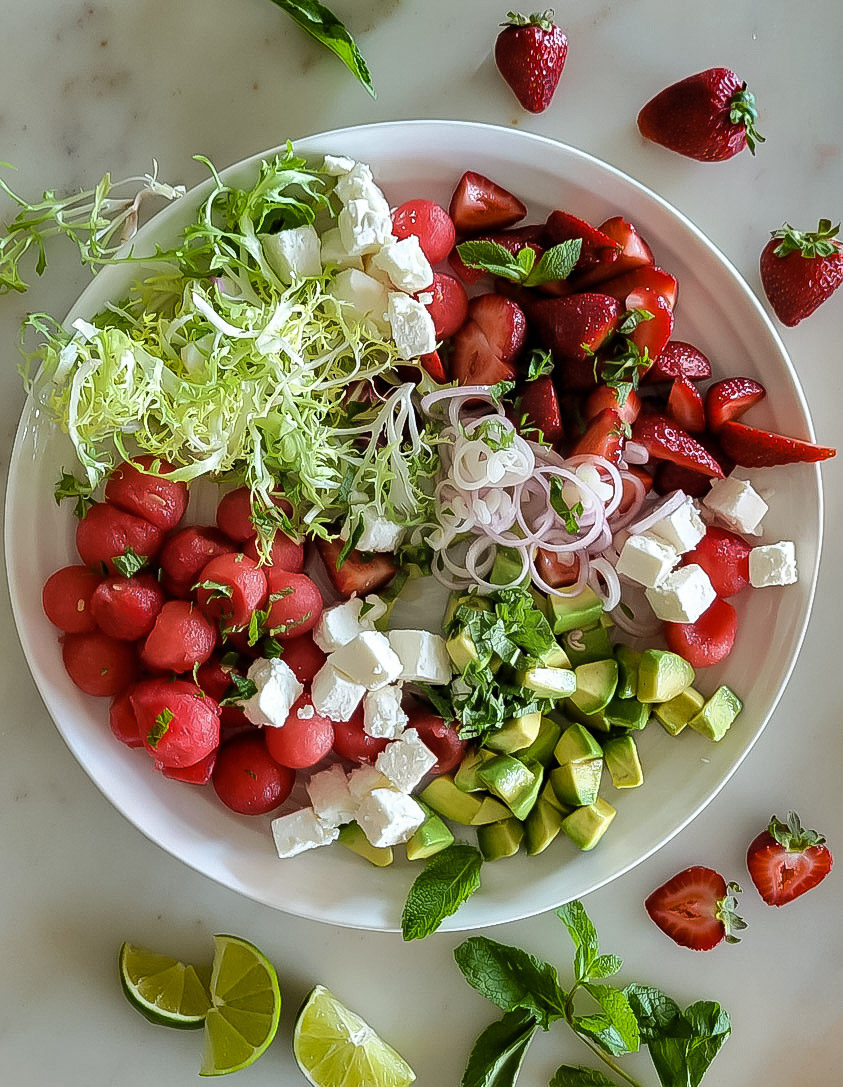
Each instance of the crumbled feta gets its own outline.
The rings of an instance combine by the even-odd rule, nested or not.
[[[427,308],[420,302],[405,294],[393,291],[388,294],[388,304],[386,312],[386,318],[400,357],[407,360],[432,352],[436,346],[436,338],[433,320]]]
[[[351,168],[338,177],[334,191],[342,203],[346,205],[354,200],[362,200],[368,203],[371,207],[379,212],[389,213],[388,203],[382,191],[375,182],[371,168],[367,163],[355,162]]]
[[[400,791],[408,793],[412,792],[431,768],[436,764],[437,757],[421,740],[415,728],[407,728],[400,737],[392,742],[378,755],[375,765],[390,781]]]
[[[296,715],[299,720],[311,720],[315,715],[315,707],[310,703],[305,703],[296,710]]]
[[[274,819],[270,824],[276,848],[280,858],[286,859],[308,850],[331,843],[337,839],[339,832],[338,827],[326,825],[317,816],[312,808],[305,808]]]
[[[401,661],[392,648],[387,636],[377,631],[361,631],[355,638],[332,653],[329,658],[330,665],[347,678],[369,690],[378,688],[394,682],[400,675],[402,668]]]
[[[304,687],[287,664],[279,658],[255,660],[248,669],[247,678],[255,684],[257,692],[240,704],[246,716],[253,724],[272,727],[283,727],[293,705],[303,693]]]
[[[313,678],[311,685],[311,698],[317,713],[334,721],[348,721],[359,706],[365,692],[366,688],[340,672],[333,666],[329,657]]]
[[[404,527],[375,513],[371,510],[367,510],[363,516],[364,520],[364,529],[357,543],[357,550],[371,552],[391,552],[396,549],[404,533]]]
[[[629,536],[624,543],[616,567],[616,573],[648,588],[656,586],[676,565],[679,559],[679,552],[666,542],[646,533],[640,533]]]
[[[354,268],[345,268],[335,275],[328,288],[328,293],[338,301],[344,304],[360,322],[370,322],[379,333],[388,334],[391,327],[386,317],[389,304],[389,295],[384,285],[365,273]]]
[[[692,498],[688,496],[679,507],[666,517],[651,525],[647,532],[665,542],[681,555],[695,548],[705,535],[706,529]]]
[[[356,164],[354,160],[346,156],[324,155],[322,170],[330,176],[339,176],[347,173],[353,169]]]
[[[390,787],[389,779],[371,764],[363,763],[351,771],[348,777],[348,788],[353,799],[358,802],[375,789],[386,788]]]
[[[401,662],[401,670],[398,678],[403,681],[420,682],[442,685],[450,682],[452,672],[450,659],[444,639],[440,635],[417,629],[400,629],[387,631],[389,643]]]
[[[319,235],[312,225],[306,224],[262,236],[261,242],[264,253],[270,266],[285,284],[302,278],[320,276],[322,269],[322,265],[320,251],[321,247]]]
[[[364,731],[372,737],[394,739],[402,733],[408,721],[408,717],[402,707],[402,690],[400,686],[389,685],[366,693],[363,699]]]
[[[335,764],[312,775],[306,787],[315,814],[324,825],[339,826],[350,821],[354,818],[359,802],[350,792],[348,778],[341,766]]]
[[[368,840],[373,846],[380,847],[392,846],[407,841],[424,821],[425,813],[419,804],[409,795],[390,788],[376,788],[365,796],[356,812],[356,819]]]
[[[412,294],[429,287],[433,284],[433,271],[421,247],[418,237],[411,234],[406,237],[388,242],[370,258],[372,266],[384,272],[395,287],[404,292]]]
[[[349,255],[344,247],[338,226],[325,231],[321,238],[321,259],[324,265],[333,265],[340,269],[352,268],[362,271],[364,270],[363,258],[359,255]]]
[[[359,256],[375,252],[392,238],[392,221],[388,206],[384,200],[382,209],[380,205],[374,206],[366,199],[352,199],[338,212],[337,223],[341,240],[346,252],[351,256]]]
[[[763,587],[792,584],[798,581],[798,573],[795,554],[795,544],[791,541],[781,541],[777,543],[755,547],[749,552],[749,574],[750,584],[754,587]]]
[[[740,533],[755,535],[759,534],[761,522],[769,508],[767,504],[748,482],[732,476],[714,481],[708,494],[703,497],[703,505],[712,512],[728,527]]]
[[[717,596],[707,574],[699,565],[691,563],[666,575],[656,586],[645,589],[645,595],[657,618],[667,622],[686,623],[695,622],[708,608]]]
[[[365,619],[361,621],[360,614],[364,604],[363,600],[357,597],[353,597],[348,600],[323,610],[319,620],[313,632],[313,640],[324,653],[331,653],[349,642],[364,629],[372,629],[374,623]]]

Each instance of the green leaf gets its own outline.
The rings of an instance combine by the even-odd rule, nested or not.
[[[174,714],[169,708],[165,707],[155,718],[153,727],[149,730],[146,740],[147,744],[154,749],[157,748],[159,742],[167,732],[170,724],[174,718]]]
[[[516,263],[523,277],[525,283],[529,280],[535,264],[536,256],[536,251],[529,246],[525,246],[518,250],[515,256]]]
[[[673,999],[655,987],[635,984],[631,984],[623,990],[637,1019],[641,1041],[647,1044],[651,1039],[660,1037],[669,1031],[670,1027],[681,1013],[679,1006]]]
[[[499,405],[502,399],[512,391],[515,387],[515,382],[511,381],[501,380],[494,385],[489,387],[489,395],[495,404]]]
[[[149,561],[148,557],[139,555],[128,545],[122,555],[113,556],[111,561],[118,573],[125,577],[131,577],[143,569],[148,565]]]
[[[567,279],[576,265],[580,257],[582,245],[582,238],[569,239],[546,250],[533,270],[524,280],[524,285],[531,287],[550,282],[558,281]]]
[[[622,960],[616,955],[607,954],[598,956],[592,963],[590,969],[590,978],[595,979],[604,978],[612,975],[618,972],[621,968],[623,964]]]
[[[74,515],[77,519],[83,519],[89,507],[93,504],[92,489],[89,483],[80,480],[71,473],[63,471],[54,488],[54,497],[57,504],[68,498],[75,498]]]
[[[368,67],[353,38],[343,24],[331,10],[316,0],[271,0],[283,10],[301,27],[310,35],[337,55],[374,99],[377,97]]]
[[[566,994],[559,984],[556,969],[551,965],[518,948],[502,944],[482,936],[467,938],[453,953],[457,963],[468,983],[489,1000],[507,1012],[520,1008],[532,1013],[544,1030],[553,1020],[564,1017]]]
[[[663,1034],[648,1041],[648,1049],[662,1087],[698,1087],[706,1071],[731,1032],[731,1023],[728,1015],[717,1002],[701,1001],[690,1006],[670,1023]]]
[[[541,377],[552,374],[554,370],[554,363],[552,357],[551,352],[536,348],[532,352],[527,364],[526,381],[531,382]]]
[[[564,481],[558,477],[550,477],[550,504],[563,521],[567,531],[574,536],[579,531],[579,519],[585,510],[582,501],[578,501],[572,506],[568,504],[564,497]]]
[[[514,1087],[528,1047],[539,1025],[529,1011],[520,1008],[505,1013],[503,1017],[486,1028],[478,1037],[471,1051],[467,1065],[461,1081],[461,1087]]]
[[[624,992],[611,986],[586,983],[585,988],[601,1007],[608,1023],[604,1029],[594,1032],[592,1036],[611,1053],[618,1054],[638,1051],[640,1044],[640,1036],[636,1016]]]
[[[423,870],[411,885],[402,915],[402,933],[405,940],[424,938],[436,930],[445,918],[454,913],[480,886],[480,871],[483,861],[482,854],[472,846],[457,843],[430,857]]]
[[[209,592],[208,600],[227,598],[229,599],[233,596],[234,588],[231,583],[224,583],[208,579],[198,582],[192,586],[192,590],[201,589],[205,590]]]
[[[599,951],[599,945],[596,931],[580,900],[574,900],[558,908],[556,913],[567,929],[575,947],[575,976],[578,982],[588,977],[590,968]]]
[[[547,1087],[616,1087],[615,1081],[608,1079],[602,1072],[578,1066],[563,1065],[558,1068]]]
[[[232,671],[230,675],[232,686],[227,694],[219,703],[220,706],[233,705],[239,705],[243,702],[253,697],[258,693],[256,684],[251,680],[237,673]]]
[[[524,278],[524,273],[516,258],[505,247],[493,241],[480,239],[462,242],[456,247],[458,255],[467,266],[519,282]]]

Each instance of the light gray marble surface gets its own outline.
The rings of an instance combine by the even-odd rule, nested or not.
[[[760,292],[756,261],[769,232],[785,219],[804,227],[842,215],[843,18],[837,1],[685,4],[656,0],[585,2],[557,11],[572,43],[563,81],[550,110],[536,118],[521,111],[495,70],[490,50],[507,6],[476,0],[334,1],[369,61],[380,96],[373,103],[334,58],[311,42],[268,0],[0,0],[0,159],[18,167],[12,184],[25,194],[84,186],[109,169],[115,177],[145,171],[155,157],[165,178],[193,183],[202,175],[195,152],[224,165],[286,139],[347,124],[397,118],[461,118],[513,125],[561,139],[603,158],[660,192],[702,228]],[[198,1069],[200,1038],[148,1026],[122,999],[115,971],[115,952],[124,938],[201,960],[215,931],[237,931],[261,945],[279,967],[285,1003],[278,1040],[241,1081],[258,1085],[302,1083],[288,1048],[296,1009],[311,985],[321,981],[364,1014],[411,1061],[422,1087],[457,1087],[472,1040],[495,1012],[462,982],[452,958],[455,934],[404,945],[399,936],[358,933],[291,918],[241,898],[188,869],[145,839],[104,800],[66,749],[38,699],[15,635],[4,579],[0,727],[0,1082],[15,1087],[137,1087],[191,1084]],[[623,955],[625,979],[647,979],[682,999],[719,998],[732,1014],[734,1033],[705,1082],[722,1087],[833,1087],[843,1066],[843,900],[837,871],[819,890],[780,912],[764,907],[744,876],[743,849],[772,813],[795,807],[843,850],[840,656],[843,506],[840,462],[825,465],[826,543],[814,613],[794,676],[766,732],[722,793],[685,831],[649,860],[587,900],[605,948]],[[633,121],[640,105],[670,81],[714,64],[735,68],[756,92],[766,142],[756,156],[707,167],[643,143]],[[710,863],[746,884],[742,911],[751,925],[740,944],[697,956],[670,944],[647,919],[640,903],[653,887],[688,863]],[[807,322],[782,334],[804,385],[820,441],[840,442],[842,292]],[[0,297],[2,456],[4,475],[23,396],[16,372],[17,324],[28,309],[47,309],[61,316],[87,279],[70,257],[58,257],[28,295]],[[489,932],[568,968],[568,941],[552,914]],[[560,1027],[536,1040],[520,1079],[524,1087],[546,1084],[557,1065],[589,1058]],[[655,1083],[644,1060],[631,1060],[643,1084]]]

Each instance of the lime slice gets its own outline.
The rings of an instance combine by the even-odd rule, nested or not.
[[[150,1021],[156,1024],[186,1029],[202,1028],[211,1003],[207,990],[192,966],[132,944],[124,943],[119,952],[119,969],[122,988],[129,1002]]]
[[[281,1008],[281,998],[276,971],[267,958],[251,943],[233,935],[215,935],[215,953],[210,981],[211,1007],[205,1018],[204,1048],[200,1076],[220,1075],[240,1070],[254,1062],[268,1047],[277,1030]]]
[[[406,1087],[416,1079],[414,1072],[398,1053],[380,1038],[366,1022],[343,1005],[325,987],[317,986],[308,997],[300,1012],[294,1029],[293,1052],[300,1069],[312,1087]]]

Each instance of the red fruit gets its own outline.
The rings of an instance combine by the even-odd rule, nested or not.
[[[706,427],[706,420],[705,409],[702,396],[694,384],[686,378],[678,378],[673,380],[667,403],[667,414],[680,426],[690,433],[702,433]]]
[[[263,731],[240,734],[227,741],[219,750],[212,777],[213,786],[220,800],[231,810],[243,815],[259,815],[267,813],[280,806],[288,797],[295,781],[295,771],[281,766],[269,755]]]
[[[136,716],[140,737],[160,770],[163,766],[178,767],[192,766],[216,749],[219,741],[219,708],[216,702],[207,696],[193,683],[183,680],[150,679],[137,683],[130,693],[130,700]]]
[[[632,270],[605,280],[600,283],[601,291],[623,302],[631,292],[640,288],[646,288],[660,295],[672,310],[675,309],[678,295],[678,284],[676,278],[669,273],[654,265],[644,265]]]
[[[294,572],[300,572],[304,566],[305,557],[303,545],[296,542],[278,528],[274,536],[269,555],[270,562],[266,565],[258,549],[256,538],[248,540],[243,544],[243,554],[259,565],[265,565],[277,567]]]
[[[114,736],[121,742],[132,748],[143,747],[143,742],[139,734],[138,723],[131,703],[130,692],[128,690],[121,694],[112,702],[109,712],[109,725]]]
[[[182,767],[161,767],[161,772],[164,777],[190,784],[205,785],[210,781],[216,762],[217,752],[215,749],[192,766]]]
[[[600,385],[588,396],[583,409],[583,413],[585,420],[590,422],[598,416],[602,411],[611,410],[615,412],[621,422],[630,424],[634,422],[641,410],[641,400],[637,392],[633,389],[628,390],[621,404],[618,389],[610,386]]]
[[[761,281],[766,294],[779,320],[787,326],[793,327],[810,314],[833,294],[843,282],[843,243],[835,239],[840,225],[832,226],[831,220],[820,220],[817,231],[812,233],[796,231],[788,223],[773,233],[771,239],[763,249],[760,260]]]
[[[825,838],[814,830],[803,829],[796,813],[789,812],[786,825],[773,816],[767,829],[757,836],[747,850],[747,867],[751,878],[760,895],[767,904],[780,907],[791,902],[820,883],[828,874],[833,864],[832,855],[825,843]]]
[[[371,736],[363,730],[363,711],[361,706],[347,722],[334,722],[334,733],[335,731],[333,749],[337,755],[354,762],[364,762],[373,763],[377,757],[386,747],[390,741],[386,738],[379,738]]]
[[[268,633],[282,642],[300,637],[312,631],[318,622],[323,608],[322,594],[314,581],[304,573],[294,573],[268,567],[267,579],[269,592],[268,601],[268,613],[263,627]]]
[[[751,406],[764,398],[766,394],[764,386],[750,378],[735,377],[716,382],[707,389],[705,401],[705,413],[709,430],[716,433],[725,422],[740,418]]]
[[[176,600],[165,603],[157,616],[153,627],[146,639],[140,653],[142,663],[149,671],[183,673],[208,660],[217,643],[217,631],[195,604],[186,601]]]
[[[449,364],[452,379],[462,386],[479,385],[493,386],[501,381],[512,381],[516,375],[515,367],[511,363],[503,362],[491,346],[484,332],[476,322],[469,318],[451,339],[451,352]]]
[[[159,562],[163,576],[161,581],[169,595],[185,599],[192,595],[192,588],[206,564],[215,556],[237,551],[236,545],[227,537],[215,528],[203,526],[188,526],[179,530],[168,538],[161,551]]]
[[[98,631],[64,635],[61,640],[64,667],[74,684],[88,694],[99,697],[114,697],[122,693],[134,680],[137,670],[137,659],[134,646],[127,642],[114,639]]]
[[[731,597],[744,589],[749,583],[749,554],[753,546],[734,532],[715,526],[709,526],[705,535],[696,547],[683,556],[683,564],[693,563],[701,566],[708,576],[716,593],[721,597]]]
[[[135,641],[146,636],[150,632],[165,601],[165,595],[156,578],[151,574],[140,574],[129,578],[119,577],[109,578],[101,582],[91,598],[91,613],[102,631],[112,637],[128,641]]]
[[[432,352],[418,357],[421,366],[432,379],[439,384],[445,384],[448,379],[444,365],[437,350]]]
[[[411,703],[407,707],[409,721],[408,726],[417,730],[420,740],[437,756],[437,760],[429,772],[434,776],[449,772],[457,767],[462,760],[468,741],[461,740],[455,727],[430,710],[417,703]]]
[[[755,127],[757,116],[754,97],[734,72],[725,68],[712,68],[688,77],[664,89],[643,107],[638,116],[638,126],[643,136],[673,151],[701,161],[720,161],[730,158],[747,147],[754,153],[756,142],[764,142]]]
[[[532,381],[526,383],[523,387],[516,404],[517,425],[521,431],[540,430],[545,441],[555,445],[564,435],[558,396],[550,375],[545,374]],[[527,435],[535,438],[535,434]]]
[[[694,346],[683,341],[673,340],[666,344],[642,379],[649,382],[664,381],[671,381],[678,377],[683,377],[693,381],[704,379],[711,376],[711,366],[707,357]]]
[[[236,660],[231,664],[222,664],[223,655],[216,652],[195,671],[195,681],[202,691],[218,702],[222,701],[227,695],[232,685],[231,671],[240,671]]]
[[[583,274],[582,278],[577,281],[582,286],[601,283],[608,278],[616,278],[623,274],[629,274],[638,269],[652,267],[654,263],[653,253],[649,245],[638,233],[634,226],[621,216],[613,216],[599,225],[598,230],[618,244],[620,251],[608,265],[597,267]]]
[[[232,705],[220,706],[220,742],[225,743],[236,735],[246,732],[254,732],[259,730],[259,726],[253,724],[239,707]]]
[[[584,433],[569,451],[569,456],[588,455],[601,457],[616,464],[620,461],[625,443],[625,426],[616,412],[607,408],[592,420]]]
[[[664,634],[668,648],[685,659],[696,669],[711,666],[723,660],[732,651],[737,631],[737,614],[732,605],[718,597],[694,623],[664,623]]]
[[[93,594],[100,582],[100,577],[86,566],[72,565],[61,569],[52,574],[45,583],[42,592],[42,605],[47,618],[57,627],[67,633],[81,633],[90,632],[96,629],[96,622],[91,612],[90,605]]]
[[[495,59],[498,69],[524,109],[533,113],[540,113],[549,106],[562,74],[568,49],[567,37],[559,27],[552,22],[552,11],[526,16],[510,11],[509,21],[500,32],[495,42]]]
[[[219,529],[232,540],[242,543],[254,537],[257,532],[252,517],[252,496],[249,487],[241,487],[224,494],[217,507],[216,519]],[[273,496],[273,502],[276,507],[289,514],[291,507],[288,501],[280,496]]]
[[[105,499],[121,509],[145,519],[165,531],[173,529],[179,522],[184,514],[189,498],[187,483],[168,480],[166,475],[175,470],[174,466],[151,455],[144,455],[118,465],[110,474],[105,486]]]
[[[283,660],[291,669],[299,681],[305,684],[309,684],[326,660],[326,655],[314,642],[311,633],[285,641],[283,651]]]
[[[683,466],[666,461],[661,461],[655,464],[655,472],[653,478],[653,485],[656,492],[663,495],[667,495],[676,490],[681,490],[686,494],[692,497],[701,498],[709,492],[711,483],[711,477]]]
[[[513,194],[488,178],[476,172],[467,171],[460,179],[451,198],[449,212],[458,233],[471,234],[502,229],[511,226],[526,215],[526,206]]]
[[[392,233],[400,239],[413,235],[418,236],[420,247],[430,264],[436,264],[445,259],[453,248],[455,240],[455,231],[454,224],[445,209],[431,200],[423,199],[416,199],[405,202],[394,211],[392,217]]]
[[[708,476],[722,478],[724,474],[719,464],[703,445],[668,418],[657,413],[641,413],[632,427],[632,440],[644,446],[652,458],[670,461]]]
[[[337,568],[337,561],[345,543],[340,539],[327,541],[320,539],[316,544],[322,558],[328,575],[337,591],[343,596],[347,598],[355,594],[362,596],[376,592],[387,584],[398,571],[392,555],[385,553],[375,553],[364,555],[355,549],[350,552],[341,566]]]
[[[455,247],[448,257],[448,262],[452,269],[464,284],[472,285],[476,283],[489,273],[480,268],[472,268],[465,264]]]
[[[815,462],[828,459],[836,455],[836,449],[819,445],[752,427],[736,421],[727,421],[721,427],[718,436],[724,452],[739,465],[754,468],[801,462]]]
[[[104,565],[111,574],[118,574],[113,559],[123,557],[129,548],[138,556],[150,560],[157,556],[163,542],[163,533],[161,529],[147,521],[107,503],[94,503],[78,523],[76,531],[76,544],[78,552],[84,563],[93,569],[100,570]]]
[[[621,245],[611,237],[589,223],[585,220],[561,210],[554,210],[546,221],[544,233],[547,246],[556,245],[571,239],[581,239],[582,247],[575,269],[574,276],[581,274],[585,280],[588,274],[597,270],[607,278],[611,276],[615,263],[621,252]],[[579,287],[581,280],[577,279]]]
[[[546,584],[554,588],[559,588],[574,584],[578,578],[579,568],[579,562],[575,557],[556,554],[539,548],[536,554],[535,565],[539,575]]]
[[[732,932],[746,928],[745,924],[735,912],[737,901],[734,895],[741,890],[735,883],[727,883],[720,874],[708,867],[694,866],[681,871],[666,883],[655,890],[645,901],[645,907],[649,915],[659,928],[678,944],[699,951],[712,949],[725,938],[727,942],[739,942]]]
[[[622,311],[622,306],[617,300],[605,294],[585,292],[562,298],[541,299],[531,309],[531,324],[540,343],[552,351],[555,357],[587,362],[593,371],[593,360],[591,356],[615,333]]]
[[[626,310],[642,310],[652,315],[647,319],[640,321],[629,335],[629,339],[636,345],[642,355],[646,352],[648,358],[655,359],[663,350],[672,334],[674,321],[672,309],[661,294],[647,287],[636,287],[625,299]]]
[[[293,705],[283,727],[265,729],[266,746],[272,758],[282,766],[294,769],[311,767],[323,759],[332,749],[334,741],[334,724],[331,720],[316,713],[309,695],[302,695]],[[309,716],[299,716],[299,711]]]
[[[514,363],[526,342],[527,324],[523,310],[513,300],[496,293],[477,295],[468,302],[468,317],[478,325],[486,338],[491,349],[504,364]]]
[[[197,579],[196,601],[203,614],[227,629],[241,629],[248,626],[254,612],[264,607],[267,599],[268,572],[282,569],[272,566],[262,567],[242,553],[228,553],[213,558],[203,568]]]
[[[453,276],[435,271],[432,287],[428,290],[433,296],[433,300],[426,305],[433,321],[437,340],[450,338],[464,324],[468,311],[468,297],[460,281]],[[430,375],[436,377],[435,373]]]

